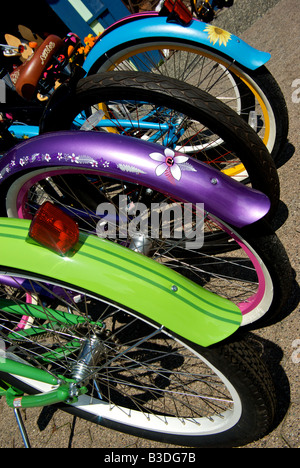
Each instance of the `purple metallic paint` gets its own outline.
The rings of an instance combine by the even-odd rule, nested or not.
[[[65,131],[46,134],[32,138],[10,150],[0,161],[0,184],[16,173],[31,169],[64,166],[100,172],[108,176],[130,181],[159,190],[170,196],[185,202],[195,203],[204,203],[204,209],[233,226],[240,227],[250,224],[262,218],[269,211],[270,205],[268,197],[260,192],[246,187],[220,172],[203,163],[177,152],[170,156],[170,150],[165,154],[166,147],[129,137],[106,133]],[[165,166],[157,169],[168,156]],[[174,172],[172,166],[178,166]],[[149,156],[156,152],[156,157]],[[157,153],[162,157],[158,158]]]

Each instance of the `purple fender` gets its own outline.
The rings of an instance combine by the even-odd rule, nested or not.
[[[175,197],[183,202],[198,203],[204,203],[204,209],[228,223],[236,227],[241,227],[251,224],[266,215],[270,207],[270,202],[267,196],[256,190],[248,188],[204,163],[200,162],[185,155],[155,144],[129,137],[106,133],[65,131],[46,134],[32,138],[10,150],[0,161],[0,186],[7,181],[15,174],[34,169],[59,167],[62,171],[67,168],[72,168],[75,172],[83,169],[102,173],[110,177],[126,180],[155,189],[158,189],[167,195]]]

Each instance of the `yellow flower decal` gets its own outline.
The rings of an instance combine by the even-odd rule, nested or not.
[[[203,30],[207,32],[208,32],[208,36],[210,41],[215,45],[219,40],[219,45],[225,44],[223,45],[226,46],[231,37],[231,33],[228,32],[218,27],[211,25],[207,25],[207,27]]]

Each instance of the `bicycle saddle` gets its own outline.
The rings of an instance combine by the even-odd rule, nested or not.
[[[38,82],[53,56],[63,45],[63,40],[55,35],[49,35],[30,58],[25,62],[14,70],[10,75],[12,81],[15,86],[17,93],[22,97],[28,100],[32,98],[37,88]]]

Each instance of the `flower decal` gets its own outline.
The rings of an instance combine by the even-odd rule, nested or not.
[[[223,43],[226,48],[228,42],[231,38],[231,33],[228,32],[218,27],[211,25],[207,25],[205,29],[203,31],[208,32],[208,36],[210,41],[215,45],[219,40],[219,42],[220,47]]]
[[[72,153],[72,155],[70,157],[71,162],[73,163],[77,163],[78,161],[78,159],[74,153]]]
[[[181,155],[176,156],[173,150],[166,148],[163,154],[156,152],[149,154],[150,158],[161,163],[156,167],[156,176],[160,176],[165,173],[168,177],[172,176],[175,180],[179,181],[181,177],[181,169],[180,165],[182,165],[187,162],[189,158],[185,156]]]

